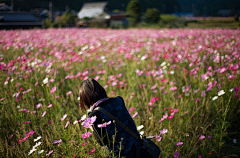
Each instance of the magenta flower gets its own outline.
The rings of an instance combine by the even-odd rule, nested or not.
[[[51,104],[46,107],[49,108],[53,106],[53,104]]]
[[[86,142],[82,143],[83,146],[89,143],[88,142],[87,140]]]
[[[64,128],[68,128],[66,127],[68,126],[70,122],[68,120]]]
[[[29,124],[31,122],[29,121],[26,121],[22,123],[26,124]]]
[[[88,153],[91,154],[95,151],[95,148],[94,148]]]
[[[82,138],[85,139],[91,136],[91,133],[89,132],[85,132],[87,133],[82,134]]]
[[[180,156],[179,152],[175,152],[174,155],[175,158]]]
[[[42,106],[42,104],[40,103],[36,105],[36,108],[38,108]]]
[[[179,146],[183,145],[183,142],[177,142],[177,144],[175,145]]]
[[[206,137],[203,135],[202,135],[198,138],[201,140],[202,140]]]
[[[53,144],[58,144],[62,142],[62,139],[58,140],[54,140]]]
[[[67,114],[65,114],[61,119],[61,121],[65,120],[65,119],[67,116]]]
[[[51,94],[55,92],[56,90],[56,86],[54,86],[51,90],[50,94],[51,92]]]
[[[96,120],[96,118],[98,117],[94,116],[93,117],[85,119],[82,125],[86,128],[90,128]]]
[[[97,124],[98,128],[106,127],[106,126],[111,124],[111,121],[107,122],[106,122],[102,124],[98,124],[98,126]]]
[[[168,129],[162,129],[164,130],[160,130],[160,133],[163,135],[167,133],[168,131]]]
[[[135,112],[132,116],[132,118],[136,117],[138,114],[138,112]]]
[[[53,153],[53,150],[50,151],[45,155],[48,156]]]
[[[155,137],[159,143],[161,141],[162,137],[158,135],[155,135]]]
[[[206,95],[205,91],[202,91],[201,94],[202,97],[205,97]]]
[[[240,91],[239,90],[239,87],[235,87],[234,90],[236,92]]]
[[[42,117],[44,117],[46,113],[46,111],[44,111],[42,115]]]
[[[70,91],[66,93],[67,96],[71,94],[73,92],[71,91]]]
[[[129,110],[129,114],[131,114],[132,111],[137,109],[135,107],[131,107]]]

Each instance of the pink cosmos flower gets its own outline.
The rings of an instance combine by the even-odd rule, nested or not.
[[[106,122],[102,124],[98,124],[98,126],[97,124],[98,128],[106,127],[106,126],[111,124],[111,121],[107,122]]]
[[[82,143],[83,146],[89,143],[88,142],[87,140],[86,142]]]
[[[66,93],[67,96],[71,94],[73,92],[71,91],[70,91]]]
[[[176,85],[175,87],[171,87],[170,90],[173,91],[177,90],[177,89]]]
[[[51,94],[55,92],[56,90],[56,86],[54,86],[51,90],[50,92]]]
[[[175,158],[180,156],[179,152],[175,152],[174,155]]]
[[[162,137],[158,135],[155,135],[155,137],[159,143],[161,141]]]
[[[91,154],[95,151],[95,148],[94,148],[88,153]]]
[[[29,124],[31,122],[29,121],[26,121],[22,123],[26,124]]]
[[[179,146],[183,145],[183,142],[177,142],[177,144],[175,145]]]
[[[135,107],[131,107],[129,110],[129,114],[131,114],[132,111],[137,109]]]
[[[202,135],[198,138],[201,140],[202,140],[206,137],[203,135]]]
[[[53,104],[51,104],[46,107],[49,108],[53,106]]]
[[[157,83],[153,85],[150,89],[152,90],[156,88],[158,84]]]
[[[58,140],[54,140],[53,144],[58,144],[62,142],[62,139]]]
[[[167,133],[168,131],[168,129],[162,129],[164,130],[160,130],[160,133],[163,135]]]
[[[85,119],[82,125],[86,128],[90,128],[96,120],[96,118],[98,117],[94,116],[93,117]]]
[[[53,153],[53,150],[50,151],[45,155],[48,156]]]
[[[44,111],[42,115],[42,117],[44,117],[46,113],[46,111]]]
[[[136,117],[138,114],[138,112],[135,112],[132,116],[132,118]]]
[[[91,133],[89,132],[85,132],[87,133],[82,134],[82,138],[85,139],[91,136]]]
[[[61,119],[62,122],[67,116],[67,114],[65,114]]]
[[[64,128],[68,128],[66,127],[68,126],[70,122],[68,120]]]
[[[36,108],[38,108],[42,106],[42,104],[40,103],[36,105]]]

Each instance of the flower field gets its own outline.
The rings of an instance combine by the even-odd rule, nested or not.
[[[153,140],[161,149],[161,157],[223,157],[240,155],[240,129],[239,125],[240,111],[239,93],[240,81],[240,30],[216,29],[164,29],[160,30],[146,29],[113,30],[109,29],[53,29],[37,30],[16,30],[10,31],[0,30],[0,157],[106,157],[108,151],[97,144],[90,129],[84,127],[84,120],[88,119],[85,114],[81,111],[79,103],[78,90],[80,83],[87,78],[94,78],[105,88],[109,97],[122,96],[128,109],[136,124],[140,133],[146,136],[152,135],[156,136]]]

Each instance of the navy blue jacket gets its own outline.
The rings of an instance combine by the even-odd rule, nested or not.
[[[97,118],[95,122],[94,123],[94,135],[98,143],[103,146],[103,145],[107,145],[110,150],[114,149],[114,153],[119,156],[119,151],[121,156],[125,156],[129,154],[133,146],[138,145],[139,145],[139,142],[123,129],[115,123],[112,122],[112,123],[105,128],[98,128],[97,125],[106,122],[112,121],[111,119],[99,111],[93,110],[90,114],[89,112],[89,117],[96,116]],[[107,100],[99,104],[98,106],[103,108],[113,115],[120,121],[129,128],[137,134],[139,135],[138,130],[137,132],[136,126],[133,120],[125,106],[123,98],[118,96],[118,97],[114,98],[110,98]],[[114,143],[113,142],[113,137],[115,134],[116,131],[116,135]],[[121,144],[121,151],[119,150],[120,146],[120,142]]]

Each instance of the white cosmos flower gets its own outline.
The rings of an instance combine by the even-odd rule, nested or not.
[[[38,142],[32,147],[35,148],[42,144],[42,142]]]
[[[173,74],[174,74],[174,71],[173,70],[168,73]]]
[[[28,155],[32,154],[35,150],[36,152],[36,148],[32,148],[29,152]]]
[[[48,82],[48,78],[45,78],[43,81],[44,84],[47,84]]]
[[[232,88],[228,90],[230,91],[228,92],[231,92],[235,89]]]
[[[37,140],[41,139],[41,136],[37,137],[35,140],[34,138],[34,142],[39,141]]]
[[[144,131],[141,131],[140,133],[139,131],[140,135],[142,135],[144,134]]]
[[[44,152],[44,150],[40,150],[42,151],[38,151],[38,154],[40,154]]]
[[[82,121],[86,119],[86,114],[84,114],[81,118]]]
[[[162,62],[160,66],[162,67],[166,65],[166,62],[164,60],[163,64]]]
[[[219,98],[217,97],[219,96],[214,96],[212,99],[213,101]]]
[[[224,90],[222,90],[218,92],[218,96],[220,96],[224,94],[225,94]]]
[[[11,79],[11,82],[15,81],[13,80],[15,79]]]
[[[73,123],[74,125],[78,123],[78,121],[76,119]]]
[[[145,126],[141,125],[137,127],[137,130],[140,130]]]
[[[80,97],[78,97],[77,99],[79,102],[80,98]]]

